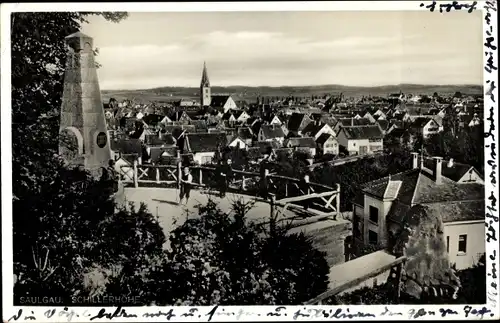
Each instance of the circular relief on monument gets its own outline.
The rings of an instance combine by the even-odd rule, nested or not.
[[[107,137],[105,133],[104,132],[100,132],[97,136],[97,146],[100,148],[104,148],[106,146],[107,142]]]

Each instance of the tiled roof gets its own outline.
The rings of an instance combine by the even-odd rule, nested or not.
[[[411,170],[392,175],[390,177],[391,180],[402,181],[402,184],[397,198],[408,205],[411,204],[412,199],[420,174],[420,169],[413,169]],[[387,185],[389,181],[389,176],[388,176],[383,178],[366,183],[362,185],[364,191],[369,194],[377,197],[382,198],[386,189]]]
[[[231,117],[234,117],[236,119],[231,111],[227,111],[229,112],[225,112],[222,117],[222,120],[230,120]]]
[[[160,139],[158,135],[146,135],[144,139],[145,144],[149,146],[160,146],[165,144],[165,141]]]
[[[249,127],[241,127],[237,129],[237,134],[241,139],[245,140],[249,140],[253,138],[253,137],[252,133]]]
[[[196,130],[201,130],[199,129],[205,130],[209,129],[208,128],[206,120],[191,120],[190,124],[194,126]]]
[[[302,130],[303,135],[314,136],[325,126],[325,123],[319,122],[314,122],[314,121],[310,123]]]
[[[285,146],[290,147],[297,147],[314,148],[316,147],[316,143],[313,137],[294,137],[287,139]]]
[[[424,204],[432,211],[436,214],[440,214],[442,216],[443,222],[468,221],[475,220],[484,220],[485,216],[485,204],[484,200],[478,200],[474,201],[460,201],[454,202],[440,203]]]
[[[396,138],[400,138],[404,136],[407,131],[407,129],[399,128],[395,128],[390,133],[389,132],[387,136]]]
[[[123,154],[137,154],[141,155],[142,153],[142,144],[141,140],[137,139],[119,139],[117,140],[112,140],[110,145],[112,150],[116,152],[120,152]]]
[[[408,205],[417,204],[432,203],[452,201],[473,200],[484,200],[484,186],[475,183],[465,184],[459,184],[445,177],[442,178],[442,184],[437,185],[432,178],[431,172],[425,169],[413,169],[408,171],[393,175],[389,178],[395,181],[400,180],[402,183],[397,199],[401,202]],[[379,198],[382,198],[388,184],[389,176],[364,184],[363,183],[364,191]]]
[[[431,118],[423,117],[418,117],[414,119],[411,125],[414,128],[423,128],[426,124],[432,120]]]
[[[247,149],[248,157],[251,160],[255,160],[261,157],[261,148],[259,147],[250,147]]]
[[[315,121],[320,121],[323,115],[322,113],[311,113],[310,116],[311,119]]]
[[[425,207],[428,211],[437,216],[441,217],[444,223],[451,222],[462,221],[483,220],[485,217],[485,205],[484,200],[476,200],[470,201],[467,200],[463,201],[456,201],[419,204]],[[388,219],[402,224],[406,219],[407,215],[412,208],[405,204],[395,201],[392,205],[387,216]]]
[[[153,114],[147,114],[149,115],[145,115],[142,119],[148,126],[157,126],[160,122],[165,116],[161,115]]]
[[[233,115],[235,119],[237,119],[242,115],[244,111],[242,110],[233,110],[235,109],[231,110],[231,112]]]
[[[263,135],[266,139],[283,138],[285,137],[285,135],[282,128],[280,126],[270,125],[262,125],[260,130],[263,132]]]
[[[274,150],[277,157],[278,156],[283,157],[287,157],[291,155],[293,152],[293,148],[278,148]]]
[[[371,123],[372,122],[368,119],[364,118],[357,118],[359,119],[353,118],[341,118],[337,121],[341,123],[339,124],[344,127],[351,126],[361,126],[370,125]]]
[[[341,131],[343,131],[348,139],[379,139],[383,138],[383,134],[378,126],[374,125],[375,126],[355,126],[351,127],[351,126],[344,127],[343,126]]]
[[[484,200],[484,185],[474,183],[466,184],[459,184],[445,177],[442,178],[442,185],[436,185],[429,175],[425,175],[423,170],[419,178],[419,182],[415,191],[413,201],[416,204],[451,201],[472,200]]]
[[[187,120],[189,120],[191,119],[188,114],[184,111],[175,111],[177,112],[173,112],[169,117],[169,119],[173,121],[173,122],[182,120],[183,118]]]
[[[327,115],[323,115],[320,120],[322,122],[327,124],[331,127],[335,126],[335,125],[337,121],[335,118],[335,117]]]
[[[269,146],[270,147],[273,149],[281,148],[281,146],[278,142],[272,141],[258,141],[254,143],[255,148],[256,147],[259,147],[261,151],[261,153],[266,153]]]
[[[210,105],[213,107],[223,107],[229,98],[231,96],[227,95],[212,95],[211,97],[211,101]]]
[[[388,130],[388,129],[390,126],[390,125],[389,121],[385,120],[377,120],[376,122],[378,123],[380,127],[383,131]]]
[[[169,125],[165,126],[165,128],[166,131],[174,136],[174,138],[177,138],[185,129],[186,133],[193,132],[195,131],[195,126],[191,125]]]
[[[300,127],[304,118],[308,118],[307,117],[304,113],[296,113],[294,112],[289,118],[287,126],[290,131],[296,131],[300,130]]]
[[[173,146],[169,147],[150,147],[149,157],[150,157],[151,162],[155,163],[159,162],[163,153],[164,153],[169,156],[173,156],[172,157],[176,156],[177,151],[177,147]]]
[[[251,126],[252,125],[254,121],[258,120],[258,118],[253,116],[249,117],[245,122],[248,126]]]
[[[262,122],[258,120],[251,126],[251,129],[254,134],[258,134],[258,132],[259,132],[262,125]]]
[[[442,163],[442,175],[456,182],[457,181],[461,179],[467,172],[473,168],[471,165],[469,165],[461,163],[453,162],[452,167],[448,167],[448,160],[443,160]],[[424,167],[429,168],[427,169],[432,169],[433,165],[433,161],[425,158],[424,163]]]
[[[227,146],[227,138],[225,133],[188,133],[187,136],[188,147],[189,147],[191,153],[204,152],[213,152],[220,148]]]
[[[316,139],[316,143],[321,145],[323,144],[332,137],[331,134],[327,133],[323,133]]]

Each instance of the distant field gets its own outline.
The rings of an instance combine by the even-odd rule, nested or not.
[[[212,94],[220,93],[231,94],[237,100],[242,100],[253,101],[259,96],[275,97],[298,96],[321,96],[325,94],[338,94],[343,93],[345,97],[378,96],[386,97],[389,93],[399,93],[399,91],[406,93],[431,95],[436,92],[443,96],[452,95],[457,91],[467,95],[475,95],[483,93],[483,87],[479,85],[422,85],[404,84],[402,85],[396,85],[373,87],[355,87],[336,85],[312,86],[261,87],[232,86],[230,87],[212,87]],[[199,88],[175,87],[163,87],[161,88],[138,90],[103,90],[102,95],[104,102],[108,101],[112,97],[118,100],[129,99],[133,99],[138,102],[165,101],[169,101],[183,98],[186,99],[198,99]]]

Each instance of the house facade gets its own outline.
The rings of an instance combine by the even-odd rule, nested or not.
[[[484,238],[485,231],[484,222],[485,207],[484,200],[484,186],[477,183],[458,183],[442,175],[442,158],[434,156],[432,169],[425,168],[417,153],[413,153],[413,166],[411,170],[396,174],[364,184],[362,189],[356,193],[356,197],[353,201],[353,242],[357,251],[368,245],[387,247],[408,223],[409,219],[408,215],[416,208],[420,208],[425,211],[425,215],[418,216],[423,221],[431,221],[437,218],[437,223],[441,223],[443,238],[447,248],[450,262],[455,264],[457,269],[462,269],[472,267],[485,251]],[[433,222],[428,223],[433,226]]]
[[[431,118],[425,117],[419,117],[414,119],[412,124],[411,125],[412,129],[417,133],[421,134],[424,138],[427,138],[434,134],[436,134],[442,131],[443,127],[435,120]]]
[[[281,126],[283,123],[277,115],[274,115],[270,122],[271,125],[274,125]]]
[[[349,155],[359,155],[372,154],[383,150],[383,135],[380,129],[377,125],[372,126],[365,126],[343,127],[341,129],[337,136],[338,143],[346,150]]]
[[[225,133],[218,132],[220,133],[190,133],[186,134],[186,139],[184,142],[184,152],[192,154],[194,162],[199,165],[208,164],[212,163],[217,152],[221,149],[227,146],[227,138]]]
[[[323,134],[328,134],[332,136],[336,135],[332,127],[327,124],[320,121],[314,121],[310,123],[303,129],[302,133],[303,135],[312,137],[316,140],[317,139]]]
[[[280,126],[268,125],[261,125],[261,126],[258,133],[258,141],[276,141],[282,144],[284,140],[285,136],[284,132]]]
[[[239,137],[234,137],[230,142],[228,146],[231,147],[242,149],[247,149],[249,145],[248,146],[247,142]]]
[[[225,113],[231,110],[237,110],[238,108],[236,103],[230,95],[212,95],[210,100],[211,104],[210,105],[220,111],[224,113]]]
[[[296,136],[298,136],[302,135],[302,130],[310,123],[314,121],[306,115],[308,114],[293,112],[290,117],[288,121],[287,128],[289,133],[291,133]]]
[[[320,154],[325,155],[329,154],[334,155],[338,155],[339,153],[339,146],[338,141],[335,136],[331,136],[333,135],[327,133],[323,133],[316,139],[317,149],[317,153]]]
[[[478,262],[479,258],[485,253],[485,245],[484,241],[485,233],[484,220],[474,220],[470,221],[461,221],[449,222],[444,224],[444,231],[445,241],[450,263],[455,266],[457,270],[461,270],[471,267]]]
[[[310,156],[314,157],[316,154],[316,143],[313,137],[298,137],[296,138],[290,138],[285,140],[284,143],[284,148],[292,148],[296,150],[308,153]]]

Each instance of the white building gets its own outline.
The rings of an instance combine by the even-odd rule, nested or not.
[[[413,152],[413,169],[364,184],[362,189],[357,195],[353,203],[353,240],[358,249],[363,246],[372,245],[387,246],[398,233],[408,222],[407,216],[414,207],[423,206],[429,218],[439,218],[443,226],[443,235],[447,248],[450,262],[456,265],[457,270],[473,266],[485,251],[484,237],[485,233],[484,220],[485,208],[484,197],[484,185],[475,182],[469,183],[458,182],[448,178],[442,174],[443,165],[441,157],[434,157],[432,170],[426,169],[417,154]]]
[[[342,127],[337,135],[338,144],[343,147],[347,151],[349,155],[359,155],[372,154],[383,150],[383,135],[378,125],[373,125],[369,126]]]

